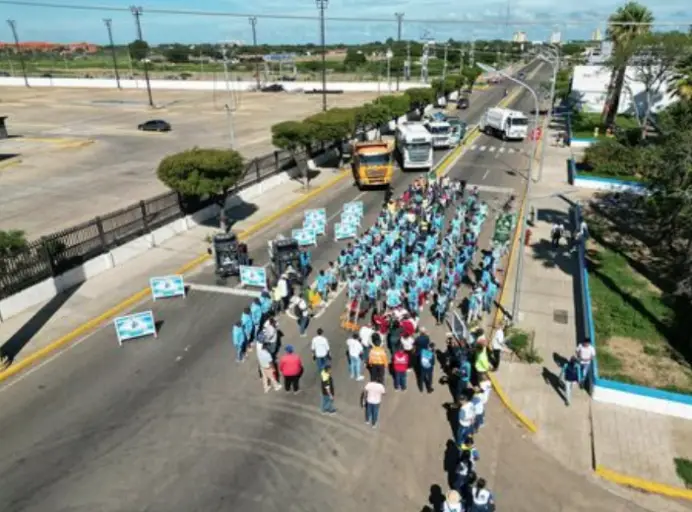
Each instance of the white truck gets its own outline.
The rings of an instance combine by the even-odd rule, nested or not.
[[[432,168],[433,164],[433,157],[432,136],[424,126],[420,123],[406,123],[401,124],[397,129],[396,136],[396,151],[401,169],[406,170],[416,169],[421,170],[428,170]]]
[[[432,144],[435,149],[447,149],[453,146],[453,137],[451,125],[447,121],[434,118],[427,120],[423,123],[432,136]]]
[[[483,115],[479,124],[479,130],[489,135],[496,134],[494,135],[499,136],[504,140],[524,140],[528,134],[528,117],[522,112],[505,108],[489,108]]]

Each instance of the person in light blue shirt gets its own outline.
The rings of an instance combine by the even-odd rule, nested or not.
[[[485,288],[491,279],[491,275],[488,269],[484,268],[481,275],[480,285]]]
[[[415,286],[412,286],[407,283],[405,286],[404,290],[406,294],[408,309],[411,313],[417,314],[419,310],[419,293]]]
[[[261,327],[262,315],[262,310],[260,301],[257,297],[250,305],[251,318],[253,325],[253,336],[255,338]]]
[[[365,290],[365,294],[368,299],[371,303],[373,307],[376,303],[378,294],[378,286],[373,277],[370,277],[366,284]]]
[[[317,292],[325,303],[328,299],[329,279],[324,270],[320,270],[318,275],[316,279],[315,286]]]
[[[442,324],[447,312],[449,301],[447,294],[443,292],[441,292],[435,295],[434,308],[436,323],[437,326]]]
[[[491,279],[486,286],[483,298],[483,310],[487,313],[489,313],[496,296],[498,292],[498,286],[497,282],[493,279]]]
[[[241,316],[240,322],[244,332],[246,343],[252,342],[253,337],[253,331],[254,327],[251,315],[251,311],[250,308],[245,308]]]
[[[310,272],[311,262],[311,255],[310,251],[306,249],[302,249],[299,254],[300,271],[304,280]]]
[[[237,322],[233,325],[231,334],[233,343],[236,353],[236,362],[243,362],[244,360],[246,344],[246,339],[244,331],[241,322]]]
[[[260,302],[262,313],[263,318],[267,318],[270,314],[272,307],[272,300],[270,295],[268,291],[263,291],[260,298]]]
[[[390,288],[387,292],[386,297],[386,303],[388,308],[394,309],[400,307],[401,303],[401,297],[399,289]]]

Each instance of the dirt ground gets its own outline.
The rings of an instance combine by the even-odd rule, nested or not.
[[[166,191],[155,175],[155,169],[163,156],[194,146],[227,147],[231,145],[230,128],[232,122],[236,148],[248,159],[272,152],[270,127],[277,122],[302,118],[321,110],[321,96],[292,93],[262,93],[242,92],[230,97],[225,91],[152,91],[156,109],[149,109],[146,90],[48,89],[4,88],[0,103],[0,115],[8,116],[7,125],[11,138],[0,142],[0,215],[0,229],[24,229],[31,238],[50,233]],[[329,107],[357,106],[373,99],[377,93],[349,93],[328,96]],[[150,119],[165,119],[173,125],[173,131],[165,134],[139,132],[136,125]],[[237,105],[231,117],[224,108],[226,104]],[[50,214],[46,213],[45,206],[50,206]]]

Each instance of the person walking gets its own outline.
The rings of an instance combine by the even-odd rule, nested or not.
[[[293,307],[294,311],[293,312],[296,317],[296,321],[299,329],[299,333],[301,337],[306,337],[306,331],[309,324],[309,310],[308,305],[304,297],[300,296],[295,298],[295,303]]]
[[[321,405],[320,407],[322,414],[334,414],[337,412],[334,405],[334,385],[331,373],[331,367],[328,363],[320,372],[321,398]]]
[[[451,490],[446,494],[444,504],[443,502],[442,512],[463,512],[463,508],[460,493],[455,490]]]
[[[457,438],[457,442],[460,446],[468,436],[471,435],[473,431],[474,419],[474,411],[473,404],[466,393],[461,396],[459,404],[458,425]]]
[[[361,381],[365,378],[362,375],[362,360],[364,348],[357,333],[353,333],[346,341],[349,367],[349,374],[351,378],[357,381]]]
[[[474,417],[473,430],[474,435],[478,433],[484,424],[485,410],[485,395],[483,391],[479,388],[474,388],[474,393],[473,397],[471,401],[473,408]]]
[[[583,381],[582,374],[582,367],[576,357],[573,356],[568,362],[563,365],[559,376],[565,395],[565,402],[568,407],[571,403],[572,388],[575,384],[579,385]]]
[[[371,379],[364,388],[363,395],[363,400],[365,408],[365,424],[370,424],[372,428],[376,428],[379,416],[379,411],[383,395],[386,393],[384,385],[376,379]]]
[[[285,391],[289,392],[292,390],[294,394],[299,393],[299,380],[303,371],[303,366],[300,356],[294,352],[294,347],[288,344],[285,348],[285,352],[279,360],[279,364],[278,366],[280,374],[283,375]]]
[[[319,371],[323,370],[327,365],[328,367],[331,358],[330,355],[330,346],[326,337],[323,336],[324,332],[322,328],[317,328],[317,335],[312,339],[311,348],[313,355],[313,359],[315,362]]]
[[[472,488],[471,491],[471,497],[472,501],[471,503],[470,512],[492,512],[495,508],[494,498],[491,492],[486,488],[487,486],[485,479],[480,478]]]
[[[419,354],[419,389],[422,393],[424,386],[428,394],[432,393],[434,389],[432,385],[435,361],[434,343],[429,343],[428,347],[421,348]]]
[[[392,360],[392,365],[395,391],[405,391],[407,388],[407,373],[410,362],[408,353],[404,350],[402,345],[400,343],[394,354]]]
[[[506,349],[504,327],[500,326],[496,331],[493,336],[491,343],[492,355],[491,359],[492,367],[493,371],[497,371],[500,365],[502,354]]]
[[[232,332],[232,340],[236,353],[236,362],[242,363],[244,359],[246,347],[246,341],[245,332],[240,321],[238,321],[233,325]]]
[[[386,371],[388,364],[388,359],[386,351],[382,345],[381,339],[378,334],[372,336],[373,344],[369,354],[368,363],[371,379],[376,380],[384,384]]]
[[[267,320],[257,336],[257,341],[262,344],[265,349],[272,355],[274,361],[276,361],[277,354],[279,347],[279,340],[278,342],[279,335],[277,323],[275,318],[272,317]]]
[[[583,386],[588,376],[592,362],[596,355],[595,349],[592,344],[590,338],[585,338],[577,347],[575,354],[581,366],[581,376],[580,385]]]
[[[265,394],[273,387],[276,391],[281,390],[281,386],[278,382],[275,375],[275,368],[273,363],[273,359],[271,355],[262,344],[257,344],[257,357],[262,381]]]

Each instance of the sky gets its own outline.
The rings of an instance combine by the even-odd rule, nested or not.
[[[553,0],[510,0],[509,7],[511,25],[507,25],[508,2],[489,0],[484,2],[437,0],[330,0],[327,9],[326,35],[328,43],[358,43],[396,38],[395,11],[404,13],[402,39],[419,40],[424,37],[438,40],[509,39],[515,31],[525,31],[530,41],[547,40],[553,30],[560,30],[563,40],[589,38],[593,30],[599,26],[604,33],[603,20],[625,2],[609,0],[581,0],[577,2],[557,2]],[[175,42],[188,43],[234,41],[252,44],[252,32],[247,15],[258,15],[257,38],[260,43],[302,44],[319,42],[318,12],[314,0],[256,0],[252,2],[232,0],[142,0],[137,4],[143,8],[142,27],[144,38],[151,44]],[[19,38],[25,41],[78,42],[107,43],[107,34],[102,18],[111,18],[115,43],[124,44],[136,38],[135,22],[127,7],[135,2],[126,0],[41,0],[75,6],[90,6],[91,10],[64,9],[0,3],[0,20],[15,19]],[[692,23],[692,0],[642,0],[653,13],[656,20],[681,23],[673,28],[684,30]],[[238,17],[159,14],[147,9],[186,10],[242,14]],[[316,19],[292,20],[268,19],[260,16],[284,14],[312,17]],[[0,26],[0,41],[10,41],[12,36],[8,25],[3,22]],[[365,19],[371,21],[346,21],[330,20],[329,16]],[[457,23],[436,23],[431,20],[443,20]],[[109,10],[103,6],[122,10]]]

